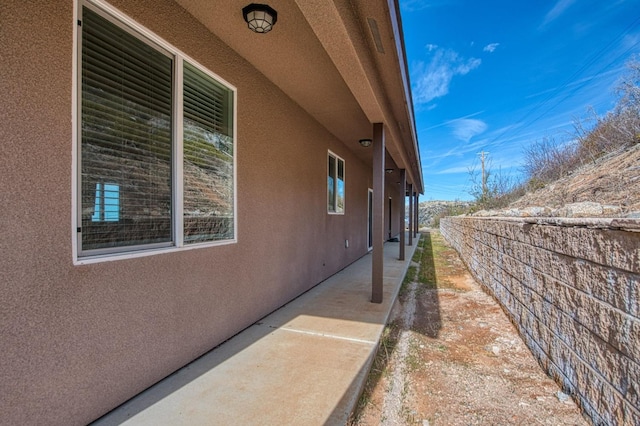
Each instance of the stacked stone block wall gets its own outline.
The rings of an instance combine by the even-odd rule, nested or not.
[[[543,367],[574,398],[595,425],[640,425],[640,232],[636,229],[618,229],[597,221],[581,223],[556,221],[552,223],[509,219],[454,217],[442,219],[440,227],[442,234],[459,253],[473,275],[501,304],[516,326],[527,345]]]

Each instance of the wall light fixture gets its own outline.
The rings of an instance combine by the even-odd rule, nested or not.
[[[271,31],[277,20],[277,12],[268,5],[252,3],[242,9],[244,18],[248,25],[248,28],[257,33],[263,34]]]

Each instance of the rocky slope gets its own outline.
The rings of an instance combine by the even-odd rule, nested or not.
[[[640,143],[622,152],[610,154],[582,167],[568,176],[535,191],[528,193],[510,206],[514,210],[521,210],[534,207],[541,208],[540,214],[567,217],[583,217],[587,216],[610,217],[640,217]]]
[[[619,218],[640,219],[640,143],[621,151],[609,154],[590,163],[560,179],[528,193],[505,209],[489,211],[482,210],[474,213],[474,216],[543,217],[590,218]],[[433,217],[453,205],[460,205],[462,209],[464,203],[437,201],[421,202],[419,214],[421,226],[433,227]]]
[[[471,204],[471,202],[457,201],[428,201],[419,203],[419,207],[418,211],[419,219],[418,221],[421,227],[434,227],[436,217],[447,211],[451,212],[454,214],[461,214],[467,211]]]

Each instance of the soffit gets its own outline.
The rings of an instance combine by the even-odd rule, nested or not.
[[[385,122],[387,149],[396,164],[405,164],[411,181],[422,181],[418,171],[419,162],[411,158],[412,147],[404,138],[412,142],[416,139],[409,131],[409,123],[391,19],[386,0],[269,0],[268,4],[278,12],[278,21],[269,34],[256,34],[247,29],[241,11],[251,0],[175,0],[179,4],[217,36],[251,64],[345,144],[365,162],[371,163],[371,150],[360,147],[357,140],[372,136],[372,122]],[[378,27],[385,53],[378,52],[371,33],[368,18],[374,19]]]

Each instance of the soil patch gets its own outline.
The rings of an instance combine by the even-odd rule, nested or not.
[[[502,425],[509,424],[588,425],[575,403],[562,392],[557,384],[543,372],[496,301],[482,290],[469,273],[455,251],[443,239],[437,230],[422,233],[420,245],[413,259],[415,270],[404,283],[364,392],[358,410],[354,415],[353,425]]]

